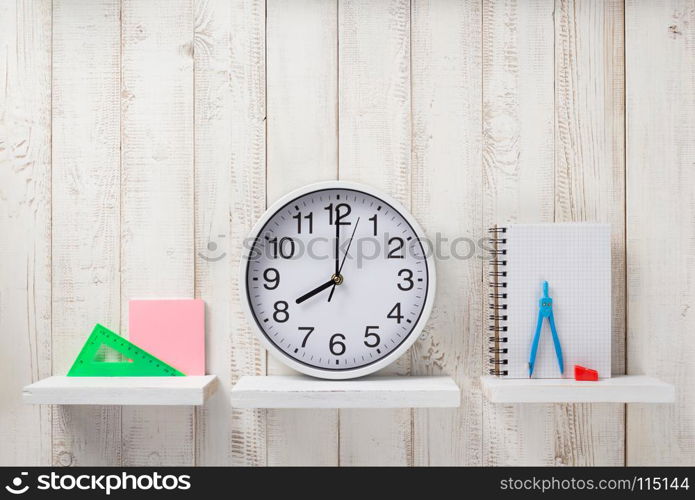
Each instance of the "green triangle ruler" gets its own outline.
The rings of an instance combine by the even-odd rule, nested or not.
[[[101,325],[97,323],[70,370],[68,376],[184,376],[186,375],[167,364],[120,336]],[[98,351],[102,345],[109,347],[122,355],[130,361],[118,362],[104,362],[95,360]]]

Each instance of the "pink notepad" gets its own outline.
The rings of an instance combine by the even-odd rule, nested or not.
[[[129,340],[141,348],[187,375],[205,375],[205,336],[204,301],[199,299],[167,299],[165,300],[129,300]]]

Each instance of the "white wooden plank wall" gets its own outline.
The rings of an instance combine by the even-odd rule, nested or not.
[[[624,84],[624,53],[623,2],[614,0],[555,0],[555,193],[554,220],[559,222],[576,221],[595,221],[611,223],[613,282],[612,304],[613,316],[612,371],[617,374],[624,373],[625,331],[625,251]],[[553,405],[555,433],[553,440],[555,463],[574,465],[621,465],[624,460],[624,406],[615,404]]]
[[[483,2],[483,159],[484,173],[483,228],[514,222],[552,222],[554,210],[554,6],[552,0],[537,0],[522,3],[491,0]],[[553,405],[495,405],[483,402],[483,463],[487,465],[551,464],[555,462]],[[483,342],[483,367],[488,368],[487,342]],[[487,306],[488,289],[484,287],[483,302]],[[488,282],[488,269],[483,269],[484,283]]]
[[[29,408],[22,405],[19,393],[23,385],[49,375],[51,371],[51,52],[51,2],[27,0],[20,2],[0,2],[0,103],[0,257],[2,264],[0,268],[0,442],[0,464],[46,465],[51,463],[51,408]]]
[[[208,372],[218,374],[221,387],[209,403],[198,411],[196,418],[196,464],[201,465],[264,465],[266,459],[265,436],[265,412],[231,409],[227,395],[240,375],[265,374],[265,354],[256,341],[246,320],[239,294],[238,273],[243,241],[265,206],[265,2],[261,0],[195,0],[194,72],[194,123],[196,295],[206,301],[206,355]]]
[[[695,236],[693,232],[695,136],[695,0],[529,0],[384,0],[99,0],[1,0],[0,5],[0,362],[0,464],[71,465],[368,465],[552,465],[695,464],[695,400],[688,388],[692,379]],[[311,182],[336,178],[367,183],[389,193],[409,207],[432,239],[441,236],[437,299],[430,321],[414,348],[386,371],[401,374],[450,374],[462,388],[462,407],[455,410],[232,410],[227,391],[241,375],[289,372],[259,347],[242,312],[237,279],[242,240],[268,204],[290,190]],[[477,377],[487,369],[487,269],[477,255],[461,261],[449,258],[453,238],[462,238],[454,249],[464,255],[494,222],[553,221],[609,221],[613,230],[613,372],[646,373],[676,384],[676,405],[494,405],[484,402]],[[196,296],[206,300],[208,370],[220,376],[222,390],[202,408],[39,407],[20,404],[20,387],[47,375],[65,373],[95,321],[127,334],[127,300],[147,296]]]
[[[121,331],[127,333],[128,299],[135,297],[190,297],[194,296],[195,256],[194,244],[193,81],[193,50],[194,20],[192,4],[189,0],[124,0],[122,4],[121,49],[121,127],[122,133],[121,226]],[[122,407],[122,460],[125,465],[193,465],[195,461],[194,409],[190,407],[173,407],[166,409],[147,407]]]
[[[695,370],[694,304],[695,300],[695,190],[695,14],[695,1],[630,2],[625,5],[626,34],[627,182],[627,349],[627,373],[654,373],[676,386],[676,405],[653,406],[633,405],[627,409],[626,461],[630,465],[664,464],[681,465],[695,463],[695,394],[692,389]]]
[[[121,70],[120,1],[99,2],[70,0],[53,2],[53,75],[52,79],[53,153],[52,157],[53,187],[52,213],[53,313],[53,373],[66,374],[87,336],[97,322],[117,332],[121,332],[121,226],[120,222],[121,208]],[[104,465],[121,463],[121,408],[105,406],[84,407],[74,406],[54,406],[53,411],[53,464],[58,465]]]
[[[482,11],[480,2],[452,2],[448,0],[414,0],[412,4],[412,212],[425,228],[431,240],[436,241],[438,234],[449,243],[441,246],[441,257],[437,263],[437,294],[428,326],[412,349],[413,370],[415,374],[448,374],[454,377],[462,391],[462,406],[456,410],[435,409],[414,411],[414,465],[480,464],[482,452],[482,401],[478,378],[483,369],[481,350],[484,343],[481,335],[483,307],[481,280],[483,267],[475,248],[482,235],[482,185],[481,146],[482,93],[481,48]],[[467,260],[454,259],[455,254]]]

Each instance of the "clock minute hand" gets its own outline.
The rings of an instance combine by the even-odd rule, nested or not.
[[[300,304],[310,298],[324,290],[335,284],[333,276],[330,280],[324,283],[296,299],[296,304]]]
[[[344,255],[341,263],[337,270],[336,275],[340,277],[342,282],[342,277],[341,273],[343,265],[344,265],[353,239],[358,225],[361,218],[358,218],[353,229],[353,231],[349,241]],[[331,302],[332,297],[335,290],[335,286],[334,285],[328,297],[328,302]],[[337,284],[339,283],[334,283]]]
[[[360,221],[360,220],[359,216],[354,227],[344,255],[337,272],[336,274],[340,274],[345,263],[352,242],[358,225]]]

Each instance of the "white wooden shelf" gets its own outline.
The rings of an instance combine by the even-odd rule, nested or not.
[[[217,390],[218,382],[216,375],[168,377],[79,377],[53,376],[24,387],[22,394],[24,403],[35,404],[79,405],[201,405]]]
[[[242,408],[405,408],[456,407],[460,406],[460,390],[452,378],[444,376],[373,376],[350,380],[324,380],[298,375],[286,376],[246,376],[241,378],[231,391],[231,403],[233,407]]]
[[[568,379],[510,379],[502,377],[486,376],[481,377],[483,393],[488,400],[494,403],[673,403],[675,399],[675,389],[673,385],[662,382],[654,378],[640,375],[622,375],[593,382]]]

